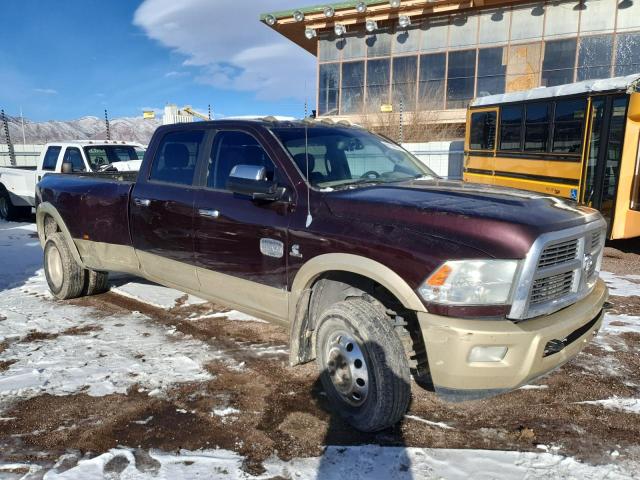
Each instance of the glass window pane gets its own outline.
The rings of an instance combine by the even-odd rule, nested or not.
[[[544,34],[545,38],[567,35],[576,35],[578,30],[578,22],[580,14],[580,10],[575,8],[576,2],[565,3],[550,3],[546,5],[545,26]]]
[[[471,116],[471,125],[469,146],[471,150],[493,150],[495,144],[496,126],[496,111],[484,112],[473,113]]]
[[[366,39],[367,51],[367,57],[388,56],[391,52],[392,36],[388,29],[382,29],[373,34],[369,34]]]
[[[616,7],[619,0],[584,0],[584,9],[581,16],[580,23],[580,29],[581,33],[592,32],[608,32],[613,31],[615,23],[616,11]]]
[[[450,26],[450,30],[449,47],[463,47],[476,45],[478,24],[478,16],[473,14],[466,15],[459,15],[453,16]]]
[[[393,99],[394,111],[398,111],[402,99],[403,106],[403,110],[407,111],[411,111],[415,109],[415,103],[417,75],[417,56],[406,56],[402,57],[395,57],[393,60]]]
[[[446,67],[446,53],[426,54],[420,57],[419,88],[419,101],[421,108],[428,109],[440,109],[444,108],[444,94]]]
[[[583,128],[583,124],[585,116],[586,100],[581,99],[575,100],[564,100],[556,102],[554,121],[554,130],[552,152],[574,153],[576,154],[581,152]]]
[[[337,40],[334,34],[321,34],[319,41],[319,62],[331,61],[335,61],[339,59],[340,51],[337,46]]]
[[[543,152],[547,150],[548,139],[549,135],[549,126],[550,110],[551,104],[546,102],[540,103],[533,103],[526,105],[525,136],[524,151],[534,151]]]
[[[511,11],[505,8],[498,9],[485,11],[480,14],[479,25],[479,44],[503,43],[508,41],[509,35],[509,28],[511,17]]]
[[[370,112],[379,112],[381,104],[390,104],[389,94],[390,80],[390,59],[383,59],[369,60],[367,63],[367,107]]]
[[[426,20],[420,27],[422,31],[421,47],[422,51],[432,51],[446,49],[448,39],[449,17],[437,17]]]
[[[500,150],[511,151],[517,151],[521,150],[522,131],[523,111],[523,105],[510,105],[501,107],[500,114]]]
[[[318,115],[336,115],[338,112],[338,100],[339,78],[339,64],[335,63],[331,64],[320,64],[319,69],[319,82]]]
[[[540,5],[526,5],[528,6],[514,7],[512,15],[511,36],[511,40],[520,40],[537,38],[541,38],[542,34],[544,17],[544,7]]]
[[[416,27],[405,29],[398,29],[396,32],[394,37],[393,50],[396,53],[413,52],[418,51],[419,47],[420,33],[420,29]]]
[[[617,40],[615,74],[617,76],[629,75],[635,73],[640,72],[640,33],[632,33],[618,35]]]
[[[640,29],[640,1],[636,0],[623,0],[618,3],[617,31],[634,30]]]
[[[361,113],[364,102],[364,61],[358,61],[356,62],[344,62],[342,65],[342,79],[341,102],[341,106],[340,110],[342,114],[346,114]]]
[[[528,44],[514,45],[510,45],[507,62],[507,71],[506,92],[525,90],[539,86],[539,76],[542,46],[542,42]]]
[[[344,59],[362,58],[366,56],[366,51],[365,36],[364,32],[355,32],[349,34],[344,37],[343,58]]]
[[[192,184],[200,146],[201,146],[204,136],[204,131],[189,131],[185,130],[181,131],[170,132],[163,137],[157,149],[157,153],[153,160],[149,179],[160,181],[184,185],[190,185]]]
[[[577,81],[602,78],[609,78],[612,61],[613,35],[602,35],[604,36],[582,37],[580,41],[577,76]]]
[[[504,93],[505,89],[505,80],[506,66],[504,62],[504,47],[496,47],[494,48],[480,49],[478,52],[478,64],[477,96],[483,96]]]
[[[474,96],[476,54],[476,50],[467,50],[465,51],[455,51],[449,53],[449,59],[447,75],[447,108],[466,108],[470,101]]]
[[[43,161],[42,170],[54,171],[56,167],[58,158],[61,150],[61,146],[52,146],[48,148]]]
[[[541,84],[544,86],[554,86],[573,82],[576,48],[576,39],[568,39],[566,40],[548,41],[545,45],[545,54],[543,64]]]

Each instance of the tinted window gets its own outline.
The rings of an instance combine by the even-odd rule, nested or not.
[[[369,60],[367,63],[367,104],[370,112],[380,112],[380,104],[389,104],[390,72],[390,59],[379,59],[377,60]]]
[[[267,174],[267,179],[271,181],[275,180],[275,168],[273,163],[258,141],[253,137],[247,133],[235,131],[220,132],[215,139],[211,156],[209,162],[207,185],[212,188],[221,189],[226,189],[226,184],[232,169],[237,165],[243,165],[262,166],[266,168]]]
[[[465,51],[457,51],[449,53],[447,93],[447,108],[465,108],[474,96],[476,53],[475,49]]]
[[[610,67],[612,60],[613,37],[609,35],[601,36],[583,37],[580,41],[578,64],[577,79],[579,81],[602,78],[608,78],[610,75]]]
[[[153,161],[150,179],[153,180],[184,185],[191,185],[193,181],[195,169],[199,152],[204,135],[204,131],[177,131],[166,134],[158,147],[155,157]]]
[[[573,78],[576,52],[576,39],[567,39],[569,40],[548,41],[545,45],[545,51],[543,64],[542,81],[542,86],[554,86],[573,82]]]
[[[419,100],[422,108],[442,109],[444,106],[444,90],[446,74],[446,53],[437,53],[435,54],[422,55],[420,58],[419,87]]]
[[[547,150],[549,131],[549,119],[550,103],[534,103],[526,105],[525,136],[524,151],[538,151],[542,152]]]
[[[417,71],[417,56],[405,56],[403,57],[397,57],[393,59],[393,99],[394,111],[399,111],[400,101],[402,100],[404,110],[414,110],[415,106]]]
[[[496,94],[500,94],[505,92],[505,83],[506,63],[503,52],[503,47],[480,49],[478,55],[478,64],[477,96],[484,96]]]
[[[73,167],[73,172],[82,172],[86,171],[85,163],[84,162],[80,150],[76,148],[67,148],[63,160],[64,163],[71,163]]]
[[[85,147],[84,150],[90,166],[94,171],[107,166],[114,162],[138,160],[138,154],[133,146],[92,146],[90,147]]]
[[[556,102],[554,121],[553,152],[576,153],[580,153],[581,151],[583,129],[582,128],[585,116],[586,100],[566,100]]]
[[[364,61],[346,62],[342,64],[342,92],[341,113],[345,114],[360,113],[363,107],[364,97]]]
[[[617,36],[616,59],[615,76],[629,75],[640,71],[640,33],[632,33],[630,34],[621,34]]]
[[[53,146],[48,148],[43,161],[42,169],[45,170],[54,171],[56,167],[57,161],[61,148],[60,146]]]
[[[318,115],[334,115],[338,113],[339,69],[339,64],[321,64],[319,67],[319,90]]]
[[[471,150],[493,150],[495,144],[496,126],[496,112],[479,112],[471,114],[471,120],[470,141],[469,146]]]
[[[523,106],[522,105],[503,106],[500,111],[500,150],[511,151],[521,151],[522,135]]]

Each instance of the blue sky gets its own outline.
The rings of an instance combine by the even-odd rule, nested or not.
[[[258,13],[317,3],[313,0],[146,0],[137,2],[120,0],[2,0],[2,26],[0,30],[0,106],[10,115],[18,115],[21,106],[25,117],[33,121],[75,119],[86,115],[101,116],[107,107],[111,117],[142,115],[142,109],[161,109],[166,103],[189,104],[204,111],[210,103],[214,111],[226,116],[256,114],[302,115],[305,97],[314,103],[315,81],[315,58],[259,22]]]

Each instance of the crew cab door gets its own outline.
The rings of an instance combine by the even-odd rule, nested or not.
[[[207,161],[203,165],[202,188],[197,194],[195,204],[195,241],[194,246],[198,276],[203,293],[225,304],[274,321],[281,321],[287,317],[287,286],[286,265],[288,252],[287,231],[289,216],[289,203],[256,201],[249,197],[235,194],[227,190],[226,183],[232,168],[237,165],[258,165],[266,167],[268,173],[284,183],[288,182],[282,170],[273,160],[273,152],[269,152],[258,132],[241,129],[228,129],[215,132]]]
[[[188,290],[197,291],[199,287],[194,265],[193,244],[193,212],[195,196],[194,177],[199,157],[202,153],[206,130],[197,130],[180,128],[166,133],[155,143],[151,162],[140,174],[131,196],[130,205],[130,222],[133,245],[143,270],[148,277],[165,284]]]

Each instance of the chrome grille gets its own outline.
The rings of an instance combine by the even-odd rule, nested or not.
[[[553,244],[545,248],[538,262],[538,269],[562,264],[575,259],[578,251],[578,239],[573,239],[559,243]]]
[[[530,297],[530,305],[534,305],[549,302],[562,297],[570,293],[572,287],[574,275],[574,271],[569,271],[563,273],[543,278],[537,279],[534,281]]]
[[[601,232],[602,231],[598,230],[591,233],[591,251],[595,251],[596,250],[600,247],[601,236]]]

